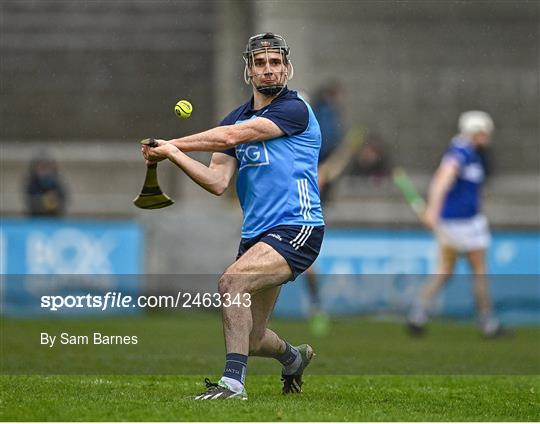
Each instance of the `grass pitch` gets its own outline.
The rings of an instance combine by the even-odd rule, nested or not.
[[[537,377],[453,376],[319,376],[308,376],[304,393],[297,396],[284,396],[279,393],[279,379],[275,376],[250,376],[248,382],[249,401],[197,402],[188,398],[201,389],[202,376],[105,376],[3,377],[2,382],[4,413],[3,420],[46,421],[306,421],[536,421],[540,418],[538,393],[540,385]]]
[[[219,318],[216,314],[158,315],[86,320],[22,320],[2,319],[2,336],[1,419],[5,421],[540,421],[540,328],[519,328],[511,339],[483,340],[473,325],[439,322],[433,324],[425,339],[409,339],[400,324],[359,318],[334,320],[330,335],[317,338],[308,334],[308,323],[277,320],[271,326],[294,343],[311,342],[318,354],[305,376],[304,394],[286,396],[280,395],[279,364],[271,360],[250,357],[247,384],[249,401],[209,402],[194,402],[192,396],[204,390],[204,376],[217,381],[222,369],[224,352]],[[136,346],[118,346],[112,347],[80,346],[51,349],[39,346],[34,337],[41,331],[61,331],[77,334],[99,331],[112,334],[139,334],[140,343]]]

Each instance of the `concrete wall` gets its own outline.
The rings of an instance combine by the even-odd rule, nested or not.
[[[30,158],[43,149],[57,160],[61,174],[67,185],[69,193],[68,216],[111,217],[131,217],[141,219],[165,234],[185,233],[184,228],[191,230],[203,237],[211,236],[235,228],[239,234],[241,212],[232,186],[223,197],[217,198],[205,192],[169,162],[163,162],[157,167],[161,188],[177,201],[176,205],[161,211],[142,211],[133,206],[132,201],[141,189],[145,173],[145,168],[137,143],[113,142],[66,143],[26,142],[0,143],[0,212],[5,215],[19,215],[24,213],[23,183]],[[418,225],[418,221],[390,180],[384,180],[376,184],[361,178],[345,177],[335,187],[333,201],[328,204],[325,210],[326,222],[331,225]],[[486,192],[486,208],[493,225],[499,227],[540,227],[539,209],[540,195],[538,187],[539,179],[537,174],[522,174],[514,176],[503,175],[494,177],[489,182]],[[425,194],[429,183],[430,175],[425,173],[411,173],[415,183],[421,193]],[[209,154],[201,153],[193,156],[204,163],[209,163]],[[178,219],[179,226],[164,224]],[[208,218],[213,213],[217,214],[213,219]],[[220,212],[224,217],[218,219]]]
[[[290,86],[313,92],[319,84],[330,78],[342,80],[344,90],[343,108],[346,126],[362,125],[383,135],[396,162],[420,171],[431,171],[455,129],[458,114],[465,109],[485,109],[493,115],[497,128],[493,150],[497,173],[538,172],[540,148],[539,123],[539,3],[535,1],[313,1],[164,1],[83,1],[27,0],[0,2],[2,25],[0,41],[2,92],[0,139],[9,141],[28,140],[120,140],[133,141],[151,135],[170,137],[213,126],[226,112],[249,96],[249,89],[243,85],[241,52],[250,33],[271,30],[284,34],[291,46],[296,75]],[[171,108],[180,97],[193,100],[195,112],[189,121],[178,121]]]
[[[217,21],[215,2],[177,1],[85,1],[26,0],[1,2],[2,29],[0,49],[2,57],[1,77],[2,81],[1,140],[136,140],[152,134],[170,138],[182,131],[192,131],[204,128],[214,119],[213,74],[215,55],[214,33]],[[173,105],[181,98],[192,99],[197,111],[189,121],[178,121],[173,112]]]

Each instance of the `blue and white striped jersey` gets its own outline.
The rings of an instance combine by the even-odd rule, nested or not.
[[[260,142],[246,143],[224,152],[237,158],[238,163],[237,192],[243,212],[242,238],[252,238],[277,225],[300,225],[313,226],[324,225],[318,189],[317,164],[321,143],[321,135],[319,125],[311,108],[296,92],[285,88],[282,93],[267,106],[259,110],[253,110],[253,99],[233,111],[222,121],[220,125],[231,125],[257,117],[263,117],[272,121],[284,132],[284,136]]]

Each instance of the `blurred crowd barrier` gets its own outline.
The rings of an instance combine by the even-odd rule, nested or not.
[[[211,233],[222,230],[225,222],[236,229],[240,225],[241,213],[234,195],[233,186],[222,198],[216,198],[195,185],[191,180],[166,161],[159,165],[158,174],[161,188],[180,204],[158,211],[142,211],[134,207],[132,201],[140,191],[144,180],[145,168],[137,140],[131,143],[108,141],[85,143],[0,142],[0,153],[1,157],[0,178],[2,189],[0,195],[0,213],[5,216],[20,216],[25,214],[24,183],[29,163],[36,151],[45,150],[56,160],[59,172],[67,186],[69,197],[66,207],[67,216],[77,218],[133,218],[143,220],[150,231],[159,231],[163,223],[149,218],[158,216],[173,220],[187,220],[195,225],[201,225],[201,231]],[[333,185],[331,198],[325,206],[325,218],[329,226],[419,226],[417,219],[389,178],[372,179],[355,175],[344,175]],[[485,200],[486,212],[493,227],[540,228],[539,209],[538,173],[524,170],[523,173],[499,174],[491,177],[486,187]],[[421,194],[426,194],[431,174],[411,171],[411,177]],[[217,210],[222,222],[216,223],[212,218],[212,210]],[[194,155],[204,161],[209,161],[209,154]],[[178,234],[179,229],[166,230]],[[208,216],[198,213],[202,208]]]

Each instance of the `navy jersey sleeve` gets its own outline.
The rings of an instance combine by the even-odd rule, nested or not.
[[[231,148],[220,152],[221,153],[223,153],[235,158],[236,158],[235,148]]]
[[[300,134],[305,131],[308,125],[309,113],[306,105],[302,100],[298,99],[289,99],[271,104],[267,110],[262,114],[260,116],[268,119],[275,123],[287,136],[290,136]]]

